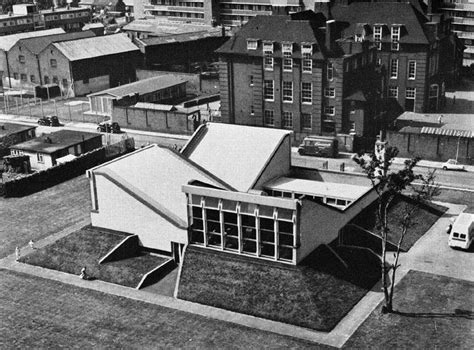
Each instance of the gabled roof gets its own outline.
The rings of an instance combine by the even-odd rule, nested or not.
[[[19,40],[18,44],[26,48],[34,54],[39,54],[43,50],[50,44],[54,42],[73,40],[92,37],[95,37],[95,34],[91,31],[81,31],[83,32],[78,32],[64,33],[33,38],[27,38]]]
[[[71,61],[87,59],[104,56],[119,54],[128,52],[139,51],[138,47],[133,44],[126,34],[115,34],[113,35],[101,36],[69,41],[61,42],[51,44],[54,46]]]
[[[358,23],[366,23],[372,26],[375,24],[384,24],[388,26],[395,24],[403,25],[403,29],[401,32],[400,43],[411,43],[428,44],[428,39],[423,28],[423,24],[428,20],[409,3],[393,2],[353,2],[348,5],[343,5],[336,3],[331,9],[331,13],[336,20],[342,22],[347,22],[348,27],[343,30],[348,36],[353,35],[356,31]],[[385,31],[383,39],[390,39],[390,31]]]
[[[51,154],[91,139],[96,138],[101,138],[102,134],[68,130],[62,130],[41,136],[22,143],[17,144],[10,147],[11,148],[27,151],[39,152],[47,154]],[[46,138],[50,140],[50,142],[46,142]]]
[[[239,31],[217,50],[218,53],[232,53],[243,54],[251,56],[262,56],[262,51],[261,44],[257,50],[247,50],[247,39],[256,39],[262,41],[267,41],[295,43],[299,44],[304,43],[317,43],[319,47],[324,46],[324,35],[318,28],[325,25],[324,16],[312,13],[312,16],[307,16],[307,19],[292,19],[292,16],[288,15],[257,16],[249,20]],[[321,50],[313,50],[313,58],[323,58]],[[304,11],[309,13],[310,11]]]
[[[179,77],[175,77],[171,75],[164,75],[137,81],[132,83],[123,85],[87,95],[89,97],[98,96],[106,94],[116,97],[119,99],[127,96],[137,94],[142,95],[185,83],[187,81],[184,79]]]
[[[48,35],[59,34],[66,32],[61,28],[53,28],[55,29],[41,30],[39,31],[25,32],[2,36],[0,36],[0,50],[8,51],[16,44],[18,40],[26,38],[35,38]]]
[[[182,151],[183,155],[204,168],[240,191],[246,192],[252,188],[266,167],[269,161],[278,149],[285,138],[289,136],[292,132],[285,130],[216,123],[208,123],[199,127]]]
[[[177,226],[187,227],[187,202],[186,197],[182,191],[182,186],[193,180],[201,181],[225,190],[233,190],[233,188],[214,176],[204,169],[171,149],[155,145],[151,145],[94,168],[90,170],[96,174],[103,175],[113,182],[125,189],[128,193]]]

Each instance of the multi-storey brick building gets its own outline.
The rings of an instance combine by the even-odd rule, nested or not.
[[[385,72],[382,90],[385,97],[397,104],[401,110],[420,112],[436,111],[443,105],[446,81],[454,80],[459,73],[459,69],[462,49],[451,31],[450,22],[438,10],[436,2],[429,0],[427,7],[415,1],[399,2],[392,1],[372,2],[353,2],[346,0],[342,0],[333,4],[330,10],[334,17],[339,21],[348,23],[347,31],[349,35],[357,25],[364,24],[370,29],[369,40],[377,46],[377,64]],[[392,103],[388,109],[392,110],[398,106]]]
[[[220,74],[222,122],[230,123],[292,129],[296,140],[300,140],[307,135],[312,134],[330,135],[341,134],[342,146],[352,149],[352,136],[367,136],[375,134],[376,116],[380,113],[376,109],[378,98],[377,90],[380,85],[375,65],[375,47],[367,40],[368,28],[362,25],[352,29],[352,35],[339,40],[341,24],[332,19],[328,19],[321,13],[315,14],[312,10],[295,14],[287,15],[258,16],[249,21],[241,30],[218,50],[221,61]]]
[[[0,35],[12,34],[14,33],[55,28],[61,28],[67,31],[80,31],[84,24],[90,22],[91,18],[91,14],[90,10],[81,8],[74,7],[52,8],[48,10],[39,10],[36,4],[19,4],[13,6],[13,12],[5,15],[0,15]]]
[[[462,41],[466,48],[464,52],[464,57],[463,64],[466,66],[470,66],[474,64],[474,0],[443,0],[441,6],[441,10],[452,19],[452,29]]]

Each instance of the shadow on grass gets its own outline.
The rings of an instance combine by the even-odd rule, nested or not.
[[[455,308],[454,313],[433,313],[428,312],[426,313],[416,313],[404,312],[395,310],[391,313],[398,315],[407,317],[420,318],[463,318],[471,320],[474,320],[474,312],[469,310],[460,309],[456,309]]]

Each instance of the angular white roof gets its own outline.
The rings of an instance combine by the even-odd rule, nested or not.
[[[277,191],[290,192],[322,197],[328,197],[355,201],[369,191],[372,187],[338,183],[332,183],[320,181],[285,177],[281,177],[266,184],[264,187]]]
[[[197,180],[224,189],[231,189],[213,176],[186,159],[182,155],[167,148],[155,145],[151,145],[94,168],[90,171],[107,176],[114,182],[125,188],[139,200],[156,209],[165,217],[171,221],[183,225],[187,225],[187,208],[186,197],[182,190],[182,186],[187,184],[191,180]]]
[[[251,189],[285,138],[290,136],[292,131],[277,129],[216,123],[207,123],[199,128],[183,149],[181,153],[239,191],[246,192]]]
[[[134,51],[139,51],[138,47],[133,44],[126,34],[115,34],[113,35],[100,36],[82,39],[53,43],[53,45],[71,61],[79,60],[122,53]]]

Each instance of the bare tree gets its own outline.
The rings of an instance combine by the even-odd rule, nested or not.
[[[388,146],[368,156],[357,155],[352,159],[364,170],[378,196],[376,215],[376,227],[381,238],[381,271],[382,287],[384,294],[384,305],[382,309],[383,313],[392,312],[396,272],[399,267],[399,259],[401,248],[407,233],[412,225],[412,219],[421,204],[439,193],[439,188],[435,183],[435,171],[429,171],[426,176],[414,173],[414,169],[421,158],[414,158],[405,161],[403,169],[396,171],[391,170],[393,159],[398,155],[398,148]],[[401,217],[396,223],[391,220],[389,210],[395,198],[410,189],[413,195],[410,201],[405,202]],[[390,243],[388,235],[393,224],[397,225],[400,230],[392,263],[387,260],[387,248]]]

